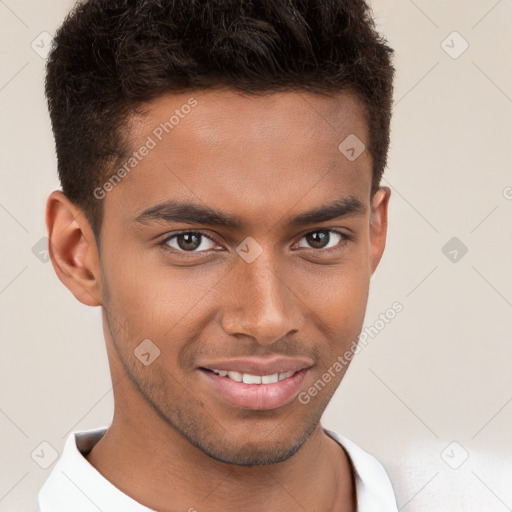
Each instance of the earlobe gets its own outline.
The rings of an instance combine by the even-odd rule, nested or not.
[[[370,221],[370,266],[371,274],[374,273],[380,261],[384,251],[386,243],[387,231],[388,207],[391,191],[390,187],[381,187],[374,195],[372,203],[372,211]]]
[[[60,280],[83,305],[98,306],[102,304],[101,289],[99,277],[99,260],[96,242],[90,225],[82,211],[67,198],[61,191],[56,190],[48,198],[46,208],[46,224],[48,232],[50,258],[56,273]]]

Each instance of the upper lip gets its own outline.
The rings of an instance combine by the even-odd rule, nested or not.
[[[205,368],[211,370],[236,371],[242,373],[260,376],[292,371],[296,372],[312,366],[312,361],[308,359],[283,357],[263,358],[251,357],[253,358],[243,358],[219,360],[215,361],[210,361],[199,364],[199,368]]]

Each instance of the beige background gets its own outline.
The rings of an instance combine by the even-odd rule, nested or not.
[[[372,4],[378,25],[396,51],[397,72],[391,149],[385,183],[393,189],[388,247],[373,281],[365,326],[371,326],[397,300],[404,309],[360,351],[325,415],[323,425],[350,438],[383,461],[395,487],[400,511],[512,511],[512,358],[512,239],[511,235],[512,193],[512,59],[512,2],[508,0],[455,1],[375,0]],[[0,56],[1,161],[0,220],[3,247],[0,253],[0,378],[0,511],[35,511],[35,494],[53,467],[41,469],[30,455],[45,440],[60,453],[69,431],[108,425],[114,408],[99,311],[79,304],[59,282],[37,243],[45,236],[44,203],[49,192],[58,187],[52,135],[43,95],[45,31],[52,35],[73,3],[69,0],[0,0]],[[441,250],[453,236],[455,245]],[[460,56],[465,41],[470,45]],[[461,243],[469,250],[463,256]]]

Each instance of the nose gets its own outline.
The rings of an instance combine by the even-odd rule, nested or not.
[[[250,336],[261,345],[269,345],[282,338],[293,334],[301,329],[303,321],[303,315],[302,311],[303,299],[297,296],[293,289],[293,277],[290,272],[285,271],[274,258],[271,250],[264,250],[262,254],[249,264],[241,258],[237,261],[236,266],[229,274],[222,316],[222,325],[226,333],[233,336],[242,335]]]

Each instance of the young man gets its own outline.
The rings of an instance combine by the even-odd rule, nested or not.
[[[389,188],[379,186],[387,156],[393,79],[392,51],[375,30],[369,7],[360,0],[221,0],[90,0],[77,5],[58,32],[48,64],[46,87],[63,190],[50,194],[46,215],[52,262],[59,279],[84,304],[101,307],[115,403],[112,425],[69,435],[61,457],[38,495],[40,512],[253,511],[389,512],[397,510],[392,485],[381,463],[349,440],[320,426],[320,418],[348,368],[364,320],[370,279],[385,249]]]

